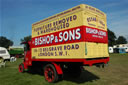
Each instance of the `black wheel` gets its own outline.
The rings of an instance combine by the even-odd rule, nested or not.
[[[53,83],[57,81],[58,81],[58,79],[59,77],[55,68],[54,65],[50,64],[49,64],[45,66],[44,71],[45,80],[49,82],[49,83]]]
[[[24,71],[24,67],[23,63],[19,65],[19,72],[23,73]]]

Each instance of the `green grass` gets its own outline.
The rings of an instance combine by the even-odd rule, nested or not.
[[[64,76],[64,80],[60,81],[56,83],[50,83],[46,82],[43,75],[35,74],[31,74],[26,72],[24,73],[19,73],[18,70],[18,66],[22,61],[23,60],[19,59],[15,62],[12,63],[8,62],[7,63],[5,68],[0,68],[0,85],[128,85],[128,54],[111,54],[110,57],[110,61],[108,66],[104,68],[98,68],[94,66],[90,67],[84,67],[85,69],[85,71],[83,71],[81,76],[79,77],[81,78],[73,78],[69,76],[68,75]]]

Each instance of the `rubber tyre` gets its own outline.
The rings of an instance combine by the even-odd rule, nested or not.
[[[46,81],[50,83],[52,83],[57,82],[59,77],[57,73],[56,69],[53,64],[49,64],[45,66],[44,71],[44,76]]]
[[[25,71],[23,62],[22,64],[19,65],[19,72],[23,73]]]

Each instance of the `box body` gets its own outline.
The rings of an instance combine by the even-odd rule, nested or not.
[[[80,4],[82,5],[77,6],[65,11],[50,17],[40,21],[33,24],[32,25],[32,47],[31,45],[32,51],[32,59],[84,59],[97,58],[108,57],[108,37],[107,33],[106,14],[101,11],[93,7],[84,4]]]

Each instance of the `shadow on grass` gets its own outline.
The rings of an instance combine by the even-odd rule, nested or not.
[[[81,76],[77,78],[71,76],[66,74],[67,75],[65,75],[63,80],[70,81],[74,82],[78,84],[88,82],[93,82],[95,80],[101,79],[99,77],[92,73],[86,70],[83,70]]]
[[[95,80],[101,79],[99,77],[92,73],[86,70],[83,70],[80,77],[73,77],[65,73],[64,72],[63,80],[68,81],[69,81],[79,84],[87,82],[93,82]],[[36,71],[32,70],[34,71],[26,71],[27,73],[35,75],[33,74],[36,74],[42,76],[44,76],[42,71]]]
[[[43,72],[44,74],[43,70],[30,69],[26,70],[28,71],[24,71],[26,72],[33,75],[38,75],[43,76]]]

